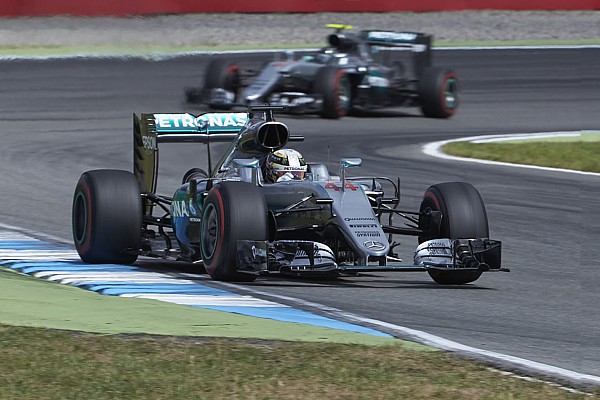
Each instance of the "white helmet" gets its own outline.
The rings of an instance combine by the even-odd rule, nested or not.
[[[269,154],[266,164],[266,175],[265,179],[271,182],[275,182],[289,180],[303,180],[307,169],[307,165],[301,154],[297,151],[293,149],[281,149]]]

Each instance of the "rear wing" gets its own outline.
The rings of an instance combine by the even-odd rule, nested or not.
[[[207,144],[213,142],[232,142],[248,121],[248,113],[207,113],[196,116],[187,113],[179,114],[172,114],[158,113],[150,114],[133,115],[133,164],[134,173],[140,185],[141,193],[155,193],[157,185],[159,155],[158,157],[159,143],[188,143],[192,142]]]
[[[431,35],[415,32],[402,32],[379,30],[363,30],[359,32],[359,37],[363,40],[372,45],[377,45],[391,47],[406,47],[413,48],[414,51],[427,51],[431,46]]]
[[[415,72],[419,75],[427,67],[431,66],[431,54],[432,36],[427,34],[415,32],[402,32],[379,30],[363,30],[358,33],[359,38],[372,46],[378,46],[394,48],[406,48],[414,53],[413,65]]]

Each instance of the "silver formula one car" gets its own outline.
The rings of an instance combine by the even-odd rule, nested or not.
[[[206,71],[203,84],[199,87],[186,89],[186,98],[189,103],[203,103],[216,110],[230,109],[236,105],[265,104],[285,106],[288,111],[296,113],[315,113],[325,118],[337,119],[354,110],[376,110],[394,107],[419,107],[425,117],[449,118],[456,112],[459,102],[459,86],[457,74],[451,69],[432,65],[431,46],[431,36],[423,33],[373,30],[363,30],[354,35],[346,30],[352,27],[345,25],[327,25],[336,31],[327,37],[328,45],[318,52],[296,55],[288,51],[279,59],[267,63],[258,70],[246,67],[231,58],[218,58],[211,60]]]
[[[361,166],[361,158],[341,158],[339,174],[331,174],[325,164],[308,162],[305,179],[270,183],[265,182],[261,165],[267,155],[303,137],[290,135],[287,126],[273,119],[273,107],[257,107],[247,113],[209,113],[196,116],[188,114],[134,114],[134,172],[115,170],[94,170],[83,173],[75,189],[73,204],[73,235],[77,250],[83,261],[90,263],[134,263],[139,256],[159,257],[202,265],[213,279],[229,281],[252,281],[262,274],[325,275],[355,274],[366,271],[427,271],[434,281],[444,284],[463,284],[477,280],[484,271],[501,271],[501,242],[489,238],[488,222],[484,204],[477,190],[466,182],[437,183],[426,190],[419,211],[399,210],[399,181],[384,177],[350,176],[349,172]],[[182,184],[169,196],[156,194],[159,145],[179,142],[202,143],[207,145],[208,162],[207,171],[193,167],[184,175]],[[392,239],[397,235],[417,236],[419,243],[411,263],[403,264],[394,251],[398,244]],[[229,148],[213,166],[211,162],[210,144],[214,142],[230,142]]]

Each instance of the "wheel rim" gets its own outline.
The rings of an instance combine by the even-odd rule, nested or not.
[[[452,78],[448,78],[445,85],[443,94],[444,98],[444,103],[447,109],[454,109],[457,105],[457,86],[458,84],[456,79]]]
[[[217,248],[219,231],[220,229],[217,210],[213,204],[207,204],[202,219],[202,234],[201,236],[203,257],[209,259],[213,257]]]
[[[82,191],[80,191],[76,194],[75,198],[73,210],[73,227],[74,237],[76,244],[82,244],[86,237],[87,228],[88,220],[88,215],[87,202],[85,201],[85,197]]]

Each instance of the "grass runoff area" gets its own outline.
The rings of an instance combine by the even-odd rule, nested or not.
[[[228,399],[545,399],[589,399],[589,394],[567,390],[546,382],[525,380],[490,368],[485,365],[425,346],[400,340],[256,318],[150,300],[105,296],[71,286],[45,281],[0,266],[0,399]],[[592,395],[600,395],[599,387]]]
[[[112,45],[84,46],[0,46],[0,57],[15,57],[84,56],[88,55],[105,56],[141,56],[168,55],[222,51],[269,50],[317,49],[322,47],[325,43],[270,44],[252,44],[236,45],[212,44],[190,45],[159,46],[149,45],[123,46]],[[456,42],[436,41],[433,46],[440,47],[460,47],[467,46],[471,47],[484,46],[538,46],[551,45],[555,46],[590,45],[600,45],[600,39],[590,39],[564,40],[524,40],[502,41],[466,41]]]
[[[496,142],[476,143],[465,141],[452,142],[443,146],[443,152],[456,156],[522,164],[600,173],[600,131],[598,132],[584,132],[578,136],[572,136],[519,140],[509,140]]]

